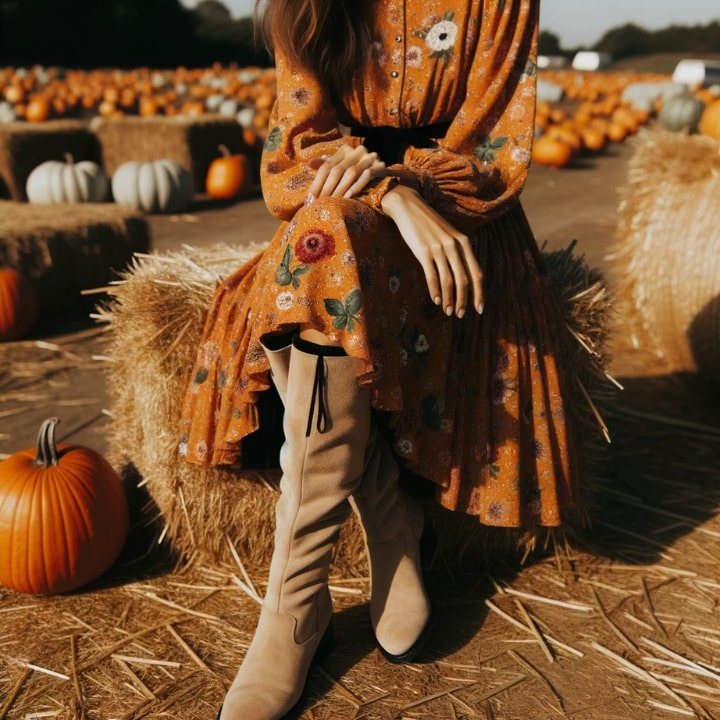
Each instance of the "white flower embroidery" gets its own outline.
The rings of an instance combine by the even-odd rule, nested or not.
[[[422,61],[422,49],[418,46],[412,46],[407,50],[405,59],[407,66],[416,68],[420,66]]]
[[[406,366],[407,364],[408,358],[408,354],[407,352],[404,348],[400,348],[400,362],[401,366]]]
[[[401,439],[397,441],[396,446],[398,453],[402,455],[409,455],[413,450],[413,444],[410,440],[406,439]]]
[[[398,292],[400,285],[400,280],[398,276],[392,275],[389,279],[389,287],[390,291],[394,294]]]
[[[293,294],[288,291],[279,294],[276,299],[276,304],[279,309],[284,311],[289,309],[293,306],[294,300]]]
[[[425,37],[426,45],[435,53],[447,53],[454,45],[457,36],[458,26],[451,20],[446,19],[439,22],[429,29]]]
[[[420,353],[424,353],[429,351],[430,347],[426,337],[422,334],[420,334],[414,344],[415,352]]]
[[[531,152],[527,149],[523,147],[517,147],[512,150],[511,156],[514,162],[523,165],[529,165],[531,161]]]

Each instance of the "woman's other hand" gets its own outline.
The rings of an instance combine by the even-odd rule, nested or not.
[[[383,212],[394,221],[402,237],[422,266],[430,295],[434,302],[442,307],[447,315],[464,316],[472,292],[472,305],[478,313],[482,313],[484,306],[482,283],[483,275],[467,236],[456,229],[423,200],[419,193],[412,188],[399,184],[383,195],[382,206]]]
[[[308,197],[309,201],[321,197],[341,197],[350,198],[359,195],[371,181],[386,174],[386,165],[375,152],[370,152],[363,146],[352,147],[344,144],[334,155],[328,158],[318,158],[310,161],[309,166],[317,170],[317,174],[309,190]]]

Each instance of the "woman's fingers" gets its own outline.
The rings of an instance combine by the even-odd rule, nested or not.
[[[366,185],[380,173],[385,170],[385,164],[378,158],[377,153],[371,153],[363,146],[352,147],[343,145],[334,155],[326,159],[318,166],[316,158],[308,164],[317,170],[316,176],[309,189],[309,196],[314,197],[353,197],[363,190]]]
[[[403,238],[421,265],[431,298],[448,315],[465,316],[471,300],[475,310],[481,314],[483,310],[483,274],[468,237],[455,228],[424,201],[417,192],[401,185],[387,193],[383,200],[383,210],[395,223]]]

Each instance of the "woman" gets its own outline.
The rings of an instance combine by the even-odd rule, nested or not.
[[[435,483],[438,501],[447,508],[476,515],[481,523],[502,527],[558,526],[575,495],[574,458],[565,420],[563,367],[558,363],[567,335],[558,303],[518,201],[530,163],[534,124],[538,0],[269,0],[266,11],[275,53],[278,93],[262,160],[262,186],[269,211],[284,222],[267,249],[220,285],[211,308],[184,405],[182,451],[189,461],[202,464],[242,465],[241,439],[259,427],[258,396],[274,383],[285,405],[281,492],[276,509],[276,536],[267,589],[255,637],[221,708],[221,720],[267,720],[285,717],[299,701],[311,662],[331,643],[331,602],[326,582],[333,544],[352,503],[365,529],[372,573],[371,621],[380,650],[391,662],[410,662],[424,646],[432,609],[422,581],[418,549],[423,513],[398,491],[398,459],[415,474]],[[380,431],[374,419],[379,410],[386,420]]]

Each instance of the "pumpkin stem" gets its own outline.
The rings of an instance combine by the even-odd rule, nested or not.
[[[65,161],[68,165],[73,165],[74,163],[74,158],[72,154],[68,152],[64,153],[64,157]]]
[[[55,426],[61,421],[56,417],[52,417],[43,421],[37,437],[35,465],[45,467],[54,466],[58,464],[58,457],[55,439]]]
[[[219,146],[218,144],[218,149],[222,155],[222,156],[226,157],[230,157],[233,155],[232,154],[228,147],[224,144],[220,144]]]

